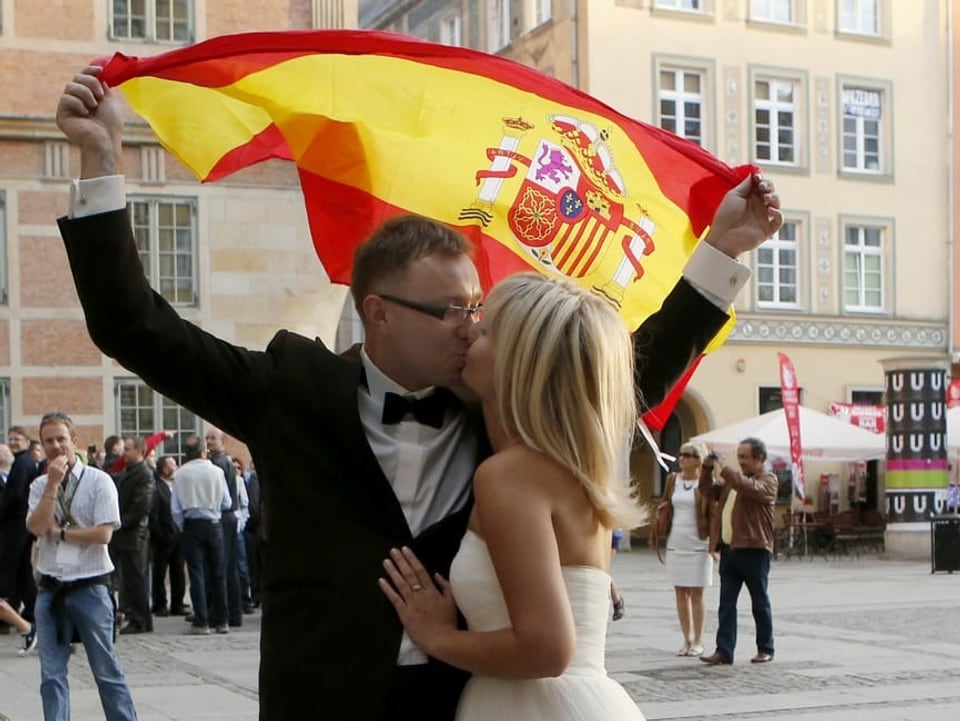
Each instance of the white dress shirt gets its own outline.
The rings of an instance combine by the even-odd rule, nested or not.
[[[121,525],[117,490],[113,479],[106,473],[96,468],[84,465],[78,458],[69,472],[63,495],[63,503],[69,507],[69,512],[77,528],[87,528],[109,524],[116,530]],[[71,581],[104,575],[114,570],[106,544],[70,544],[46,533],[38,539],[37,571],[63,581]],[[48,476],[44,474],[31,483],[27,514],[32,514],[40,503],[46,490]],[[66,554],[57,554],[61,543],[79,548],[68,563],[61,563]],[[64,519],[60,500],[56,502],[55,516],[61,527]]]

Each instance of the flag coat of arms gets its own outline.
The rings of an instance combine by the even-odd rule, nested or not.
[[[485,289],[509,273],[532,269],[573,280],[608,299],[632,329],[658,309],[708,225],[723,195],[754,168],[731,168],[692,143],[660,129],[626,117],[588,95],[510,59],[381,32],[336,30],[249,33],[224,36],[143,59],[118,54],[103,62],[102,81],[121,90],[134,110],[149,122],[160,142],[203,181],[211,182],[270,157],[296,162],[315,249],[332,282],[348,283],[354,247],[386,218],[409,211],[456,227],[474,242],[477,264]],[[717,347],[729,331],[729,323],[707,350]]]

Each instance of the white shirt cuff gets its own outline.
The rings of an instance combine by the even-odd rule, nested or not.
[[[123,175],[112,175],[87,179],[73,179],[70,184],[70,193],[68,209],[68,218],[79,218],[122,209],[126,208],[125,184]]]
[[[751,275],[751,271],[736,260],[706,243],[700,241],[683,269],[683,277],[706,298],[723,310],[728,309]]]

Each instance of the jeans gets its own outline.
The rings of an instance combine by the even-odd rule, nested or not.
[[[106,721],[131,721],[137,718],[130,691],[114,650],[114,609],[109,590],[105,585],[97,584],[80,588],[67,594],[64,604],[63,643],[58,642],[56,621],[51,611],[52,592],[43,588],[38,594],[35,612],[38,634],[38,651],[41,669],[41,697],[45,721],[69,721],[70,711],[67,667],[71,651],[70,641],[76,629],[85,649],[89,665],[96,681]]]
[[[221,524],[203,520],[185,519],[181,541],[190,583],[190,595],[193,608],[193,626],[221,626],[227,624],[227,611],[223,532]],[[209,590],[212,608],[208,612],[207,595]]]
[[[746,585],[751,597],[753,615],[756,627],[756,643],[758,652],[774,654],[772,610],[767,589],[771,558],[771,553],[764,549],[741,549],[725,548],[722,553],[719,569],[721,586],[720,591],[719,614],[716,647],[717,652],[732,661],[737,640],[737,602],[742,586]]]

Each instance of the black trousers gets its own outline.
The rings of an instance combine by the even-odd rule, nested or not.
[[[243,615],[242,610],[242,598],[238,554],[238,529],[236,516],[230,511],[222,513],[221,522],[223,533],[224,564],[225,572],[227,605],[229,626],[242,626]]]
[[[225,582],[223,530],[219,521],[185,519],[181,541],[190,581],[190,595],[193,606],[194,626],[219,626],[227,624],[226,586]],[[208,605],[207,597],[208,590],[212,602]]]
[[[185,563],[179,539],[169,543],[152,543],[152,609],[154,613],[168,609],[166,589],[166,576],[169,571],[170,589],[170,599],[169,610],[175,614],[182,612],[184,605],[184,597],[186,588],[185,575]]]
[[[460,695],[469,676],[466,672],[437,662],[421,665],[397,666],[387,696],[386,710],[381,721],[453,721]]]
[[[114,548],[113,555],[119,578],[119,607],[124,613],[128,622],[142,630],[153,631],[153,622],[147,588],[147,579],[149,544],[145,528],[144,533],[138,538],[135,546]]]

